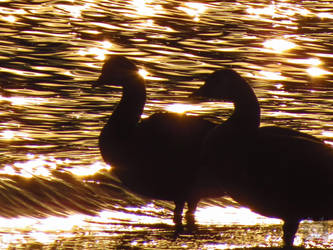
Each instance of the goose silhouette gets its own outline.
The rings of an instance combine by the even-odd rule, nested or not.
[[[99,146],[101,154],[105,162],[112,165],[114,173],[128,189],[138,194],[149,198],[173,201],[175,203],[174,220],[177,231],[182,230],[182,213],[186,202],[188,209],[186,216],[189,226],[199,200],[189,198],[191,187],[195,178],[195,174],[199,166],[199,156],[203,139],[216,124],[198,117],[165,112],[155,113],[146,119],[141,119],[146,99],[145,80],[139,75],[137,66],[124,56],[114,55],[105,62],[102,68],[102,72],[94,86],[107,84],[122,87],[122,97],[100,134],[99,139]]]
[[[220,189],[222,194],[227,193],[236,201],[262,215],[281,219],[284,221],[283,230],[283,243],[286,248],[292,247],[294,238],[300,221],[305,219],[320,220],[326,220],[333,219],[333,197],[329,194],[333,187],[333,149],[320,140],[310,135],[286,128],[269,126],[265,127],[259,127],[260,117],[260,110],[257,98],[249,84],[236,72],[230,69],[223,69],[215,72],[198,91],[192,95],[204,98],[211,98],[234,102],[234,112],[227,120],[210,131],[203,145],[202,156],[202,165],[199,176],[201,180],[207,180],[200,185],[208,193],[201,196],[206,196],[211,192],[218,193]]]

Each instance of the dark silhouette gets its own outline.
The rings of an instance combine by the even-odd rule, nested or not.
[[[188,206],[187,217],[188,225],[191,225],[198,200],[188,198],[199,164],[199,155],[203,139],[215,124],[198,117],[167,113],[156,113],[145,119],[140,119],[143,111],[146,99],[145,81],[139,74],[135,64],[123,56],[112,56],[103,64],[102,72],[95,85],[106,84],[123,87],[122,98],[101,132],[99,139],[99,146],[103,159],[113,167],[112,171],[121,180],[123,184],[135,193],[151,198],[174,201],[175,205],[174,216],[177,231],[182,228],[182,212],[186,202]]]
[[[260,116],[260,108],[256,97],[251,87],[239,74],[232,70],[227,69],[217,71],[209,77],[205,84],[193,95],[208,98],[214,98],[233,102],[235,107],[233,114],[229,119],[212,130],[205,141],[202,156],[203,165],[199,175],[199,187],[206,187],[201,192],[211,193],[226,192],[234,199],[240,203],[265,216],[279,218],[284,221],[283,229],[284,233],[283,240],[286,247],[291,247],[300,221],[307,218],[315,220],[322,220],[333,219],[333,199],[329,193],[333,188],[333,149],[313,136],[290,129],[270,126],[259,128]]]

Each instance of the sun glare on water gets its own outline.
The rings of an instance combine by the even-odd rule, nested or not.
[[[188,3],[184,3],[184,5],[180,7],[177,8],[182,11],[183,11],[191,17],[193,17],[193,20],[197,22],[200,21],[200,15],[201,15],[207,10],[207,6],[205,4],[201,3],[194,2],[190,2]]]
[[[102,170],[107,170],[107,171],[111,170],[111,167],[108,165],[102,162],[96,162],[91,165],[87,167],[88,166],[82,167],[76,167],[69,170],[71,173],[77,176],[89,176],[93,175]]]
[[[95,59],[103,61],[106,57],[106,55],[110,54],[110,49],[114,47],[114,44],[107,40],[103,40],[105,41],[98,42],[96,47],[92,47],[83,49],[80,49],[77,53],[82,56],[94,56]]]
[[[282,39],[268,39],[270,40],[266,40],[263,44],[265,48],[270,49],[275,52],[280,53],[287,51],[296,47],[296,44],[292,42]]]
[[[41,104],[46,102],[46,99],[40,98],[24,97],[16,96],[8,97],[0,96],[0,102],[3,101],[9,102],[12,104],[10,105],[19,106],[30,105],[37,104],[35,105]]]
[[[160,5],[152,3],[155,1],[151,0],[132,0],[132,5],[137,12],[137,14],[144,16],[153,16],[157,13],[163,10],[163,7]]]
[[[307,73],[311,76],[314,77],[318,77],[329,74],[333,74],[330,72],[315,66],[313,67],[311,67],[307,69]]]
[[[139,76],[140,74],[144,79],[148,79],[147,78],[149,75],[150,74],[147,70],[143,69],[139,69],[138,74],[139,72]]]
[[[0,174],[7,175],[19,176],[27,178],[32,178],[36,176],[52,177],[52,172],[56,170],[65,166],[70,166],[73,160],[67,159],[59,159],[52,156],[38,155],[30,154],[26,155],[27,160],[25,161],[8,164],[0,168]],[[88,166],[75,166],[71,168],[66,168],[66,171],[78,177],[91,176],[103,170],[110,171],[111,167],[103,162],[98,161]]]
[[[201,107],[197,105],[185,104],[178,103],[176,104],[172,104],[165,107],[167,108],[165,108],[167,111],[181,114],[185,113],[189,111],[201,110],[202,109]]]
[[[216,206],[211,206],[213,207],[199,208],[196,213],[196,217],[197,221],[201,224],[214,224],[229,225],[238,224],[243,225],[247,225],[268,224],[266,225],[275,224],[281,224],[282,222],[281,220],[269,218],[253,213],[250,209],[242,207],[243,208],[227,207],[224,208]]]

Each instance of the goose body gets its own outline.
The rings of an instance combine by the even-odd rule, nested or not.
[[[175,202],[174,221],[177,227],[181,227],[182,211],[186,202],[188,203],[188,212],[189,216],[194,213],[198,201],[190,199],[189,194],[197,167],[198,169],[199,154],[203,139],[215,125],[209,121],[196,117],[164,112],[156,113],[145,119],[141,119],[146,99],[145,80],[138,74],[136,65],[123,56],[112,56],[103,64],[102,72],[95,85],[109,84],[122,87],[123,91],[122,98],[99,135],[99,145],[101,154],[105,162],[112,165],[114,173],[129,190],[149,198],[167,200]]]
[[[234,113],[229,119],[212,130],[206,138],[203,148],[203,168],[205,172],[210,173],[206,178],[211,185],[208,190],[220,190],[227,193],[238,202],[265,216],[279,218],[284,221],[283,232],[284,230],[283,240],[286,247],[292,246],[295,234],[301,220],[310,218],[314,220],[333,219],[333,198],[330,194],[330,190],[333,190],[333,149],[313,136],[290,129],[271,126],[259,127],[260,111],[257,99],[253,91],[246,81],[233,70],[218,70],[195,95],[208,98],[214,98],[233,102],[235,107]],[[220,81],[220,79],[227,79],[227,81]]]

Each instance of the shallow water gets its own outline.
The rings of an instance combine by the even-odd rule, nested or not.
[[[220,67],[232,67],[250,81],[260,101],[263,124],[282,125],[312,134],[333,145],[333,25],[333,1],[246,1],[242,0],[224,1],[172,1],[136,0],[128,1],[88,0],[20,1],[0,0],[0,117],[0,175],[0,248],[67,249],[145,248],[184,249],[221,249],[257,246],[279,246],[281,242],[281,221],[264,218],[238,206],[228,199],[209,200],[201,202],[196,215],[200,232],[194,236],[185,234],[174,241],[172,234],[172,203],[147,200],[126,191],[112,175],[112,170],[102,162],[97,145],[99,132],[121,95],[120,91],[109,88],[93,89],[90,83],[97,78],[105,56],[112,54],[123,54],[134,60],[146,74],[148,97],[144,115],[149,115],[159,110],[181,110],[193,114],[210,116],[217,120],[226,119],[232,110],[232,105],[223,103],[206,103],[190,106],[186,97],[191,91],[201,85],[207,74]],[[333,248],[333,231],[331,222],[306,222],[302,224],[295,242],[299,245]]]

